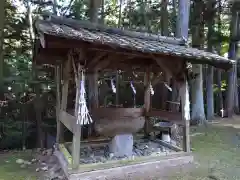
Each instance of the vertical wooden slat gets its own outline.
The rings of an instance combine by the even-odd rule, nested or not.
[[[69,57],[66,63],[65,68],[63,68],[63,80],[62,93],[61,108],[62,110],[66,111],[67,107],[68,93],[69,82],[70,74],[70,67],[71,61],[70,57]]]
[[[59,119],[60,111],[60,105],[61,101],[60,92],[60,82],[61,84],[60,75],[60,66],[58,65],[57,64],[55,68],[56,74],[56,79],[55,77],[56,85],[56,116],[57,128],[57,132],[56,141],[58,144],[62,142],[63,138],[63,128],[61,123]]]
[[[70,60],[69,57],[65,65],[65,68],[63,68],[63,79],[62,94],[61,101],[60,103],[60,87],[61,83],[60,72],[60,67],[58,67],[59,71],[58,73],[59,73],[58,77],[59,81],[59,89],[57,91],[59,91],[59,92],[57,92],[57,100],[59,97],[59,109],[66,111],[67,107],[68,91],[70,71]],[[59,117],[60,112],[56,111],[57,115],[56,113],[57,123],[57,140],[56,138],[57,143],[60,143],[64,141],[64,138],[63,125],[59,120]],[[56,110],[58,109],[58,104],[56,107]],[[57,122],[59,121],[59,123]],[[57,75],[57,72],[56,73]]]
[[[144,86],[145,90],[144,97],[144,103],[145,113],[147,114],[150,110],[151,95],[150,92],[150,69],[151,68],[147,67],[144,78]],[[145,116],[145,120],[144,131],[145,136],[148,136],[149,132],[150,120],[148,116]]]
[[[183,142],[183,148],[185,152],[190,152],[190,118],[190,109],[189,92],[188,83],[186,79],[184,82],[182,82],[179,90],[179,94],[181,99],[181,105],[182,119],[184,122]]]

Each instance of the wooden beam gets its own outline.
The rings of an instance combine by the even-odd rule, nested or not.
[[[179,122],[176,124],[182,124],[182,120],[181,113],[179,112],[172,112],[163,110],[155,109],[150,109],[149,112],[146,113],[146,116],[151,117],[158,117],[162,119],[163,120],[171,122]]]
[[[105,52],[103,52],[98,54],[87,64],[87,68],[94,69],[94,68],[96,65],[97,64],[98,64],[101,59],[108,53]]]
[[[173,75],[172,71],[167,67],[161,59],[155,58],[154,58],[159,66],[165,71],[166,76],[168,76],[168,77]]]
[[[147,67],[144,78],[144,86],[145,90],[144,97],[144,105],[145,113],[147,114],[149,111],[151,106],[151,102],[150,85],[150,67]],[[148,136],[149,132],[150,124],[149,117],[147,116],[145,116],[145,120],[144,131],[145,136]]]
[[[157,139],[153,140],[153,141],[158,143],[168,148],[177,152],[179,152],[183,151],[183,149],[179,147],[164,141],[162,140]]]
[[[161,79],[162,81],[162,73],[163,72],[159,73],[158,74],[153,76],[151,84],[152,84],[152,88],[153,87],[158,84]]]
[[[179,90],[179,94],[181,99],[181,106],[182,118],[184,122],[184,128],[183,143],[183,148],[185,152],[190,152],[190,108],[189,93],[189,89],[187,80],[183,81],[185,82],[181,82],[181,86]]]
[[[63,124],[69,131],[73,132],[75,124],[76,124],[76,117],[73,116],[65,111],[61,110],[60,112],[59,119]]]

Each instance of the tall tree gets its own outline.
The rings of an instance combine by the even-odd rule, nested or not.
[[[90,110],[94,108],[98,107],[98,101],[99,103],[98,96],[98,76],[99,78],[98,72],[94,70],[94,71],[89,73],[87,77],[88,79],[88,94],[89,106]],[[99,0],[90,0],[89,9],[89,15],[90,21],[94,23],[98,23],[98,14],[101,3]],[[89,136],[92,132],[92,128],[90,127],[89,127],[88,132]]]
[[[208,17],[207,23],[208,31],[207,38],[208,42],[207,49],[210,53],[211,52],[213,51],[213,46],[214,28],[214,21],[216,9],[215,7],[216,3],[216,0],[209,0],[207,3],[206,17]],[[207,118],[208,120],[212,120],[214,117],[214,103],[213,84],[213,76],[214,70],[212,66],[208,66],[207,69],[207,76],[206,80],[207,84],[206,86],[207,94]]]
[[[5,0],[1,0],[3,1],[0,1],[0,99],[3,99],[3,72],[4,58],[4,54],[3,56],[4,52],[3,50],[4,40],[4,30],[5,14]]]
[[[216,105],[217,105],[216,109],[218,113],[221,112],[221,116],[223,117],[223,110],[224,106],[223,102],[222,87],[222,73],[221,69],[217,69],[216,71],[217,77],[217,85],[218,89],[217,96],[217,101]],[[222,39],[222,22],[221,18],[222,10],[222,0],[218,0],[218,20],[217,18],[218,23],[217,27],[218,33],[218,40],[219,42],[217,46],[217,50],[220,55],[221,55]]]
[[[169,29],[168,20],[168,8],[167,10],[168,6],[168,0],[162,0],[161,3],[161,34],[164,36],[168,36],[169,34],[169,32],[168,27]]]
[[[168,15],[168,0],[162,0],[161,5],[161,34],[164,36],[168,36],[169,34]],[[161,93],[162,95],[162,99],[161,97],[162,101],[161,106],[162,109],[166,109],[166,103],[168,96],[168,90],[163,83],[161,89],[162,93]],[[164,74],[164,81],[166,81],[168,85],[169,84],[170,78],[171,77],[167,77],[167,74]]]
[[[234,108],[238,108],[239,107],[234,107],[234,99],[237,98],[233,95],[235,95],[236,86],[237,70],[237,64],[234,65],[234,66],[228,74],[228,79],[227,96],[226,105],[227,109],[227,113],[228,117],[230,117],[232,116],[234,112]],[[232,11],[232,18],[230,28],[230,34],[229,51],[229,55],[228,53],[229,59],[235,59],[236,61],[237,55],[237,43],[235,39],[239,29],[239,16],[237,11],[234,5],[235,5],[234,3],[231,9]],[[239,109],[238,110],[239,112]]]
[[[206,118],[205,117],[204,107],[203,92],[203,82],[202,65],[194,64],[192,66],[193,72],[198,75],[197,76],[194,80],[192,80],[191,88],[192,96],[192,101],[191,106],[192,104],[191,120],[201,123],[205,122]],[[202,0],[193,0],[192,25],[192,45],[193,47],[201,49],[203,47],[204,41],[204,24],[203,17],[204,5],[204,1]]]

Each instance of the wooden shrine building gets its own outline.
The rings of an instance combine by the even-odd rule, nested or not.
[[[191,64],[206,64],[226,70],[230,69],[235,62],[215,54],[187,47],[186,42],[182,39],[161,36],[154,34],[136,32],[108,27],[84,21],[80,21],[52,15],[48,15],[43,18],[35,21],[35,30],[37,38],[35,45],[35,49],[34,62],[39,65],[46,64],[50,64],[56,66],[57,102],[57,142],[59,145],[59,152],[65,156],[60,160],[65,169],[65,173],[69,175],[79,172],[93,171],[99,169],[138,164],[142,162],[158,161],[156,157],[152,158],[140,157],[136,160],[121,161],[121,163],[106,162],[104,166],[97,163],[89,165],[80,165],[80,149],[87,144],[86,140],[81,143],[81,126],[76,123],[78,114],[75,107],[68,103],[69,82],[75,79],[76,87],[76,91],[78,91],[79,81],[87,78],[91,87],[90,97],[88,100],[90,114],[94,125],[91,127],[102,136],[112,139],[121,134],[134,134],[143,128],[148,131],[148,122],[150,117],[159,117],[166,121],[170,121],[183,125],[183,151],[180,153],[190,152],[189,124],[190,118],[190,108],[188,84],[188,80],[192,78],[191,71]],[[112,71],[116,70],[145,72],[144,86],[145,90],[143,108],[107,108],[99,107],[98,102],[98,73],[104,70]],[[154,74],[159,72],[163,73],[177,82],[181,101],[181,113],[177,112],[169,112],[150,108],[150,85],[154,78]],[[62,136],[62,124],[73,133],[72,148],[71,153],[65,148]],[[75,106],[77,106],[77,94],[76,98]]]

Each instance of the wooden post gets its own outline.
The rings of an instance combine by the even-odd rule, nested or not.
[[[81,126],[80,124],[76,124],[74,127],[73,132],[72,151],[72,167],[73,169],[77,169],[79,165],[80,161],[80,153],[81,135]],[[75,76],[76,90],[75,107],[75,111],[74,116],[75,114],[76,122],[77,122],[78,115],[78,111],[80,92],[80,84],[81,78],[83,81],[85,77],[81,77],[80,68],[80,64],[79,66],[77,72],[75,67],[74,70]],[[73,61],[73,65],[74,67],[74,63]]]
[[[99,102],[98,95],[99,97],[98,84],[98,71],[96,70],[94,70],[88,74],[88,82],[89,84],[88,89],[89,105],[89,111],[92,112],[92,110],[99,107]],[[90,124],[88,127],[88,136],[90,136],[92,134],[93,124]]]
[[[144,80],[144,86],[145,90],[144,97],[144,103],[145,113],[149,112],[151,104],[150,106],[150,102],[151,100],[150,87],[150,69],[149,66],[146,70]],[[149,132],[150,124],[148,123],[150,123],[149,119],[150,121],[149,117],[145,116],[145,120],[144,131],[145,136],[148,136]]]
[[[62,92],[62,96],[60,105],[59,105],[61,110],[66,111],[67,107],[68,90],[69,82],[70,74],[69,76],[70,68],[70,59],[68,59],[65,65],[65,68],[63,68],[63,81]],[[60,121],[57,125],[57,143],[59,143],[63,142],[64,139],[63,134],[64,136],[63,127],[64,127],[62,123]],[[59,77],[60,75],[60,66],[59,69]],[[59,115],[57,115],[57,117],[59,121]],[[59,97],[60,95],[60,88],[59,90]],[[58,83],[61,84],[61,82]],[[57,111],[56,113],[58,113]],[[58,96],[57,97],[58,99]]]
[[[119,104],[119,78],[118,69],[116,72],[116,97],[115,104],[117,108]]]
[[[179,93],[181,100],[181,107],[182,119],[184,122],[183,142],[183,148],[185,152],[190,152],[190,118],[190,108],[189,93],[189,89],[187,80],[183,81],[185,82],[181,82],[180,86]]]
[[[63,133],[62,129],[63,125],[61,123],[59,119],[60,109],[60,100],[61,102],[60,97],[61,99],[60,94],[60,66],[58,65],[56,65],[55,70],[56,75],[55,79],[56,83],[56,115],[57,129],[57,133],[56,140],[57,144],[61,143],[63,140]]]

